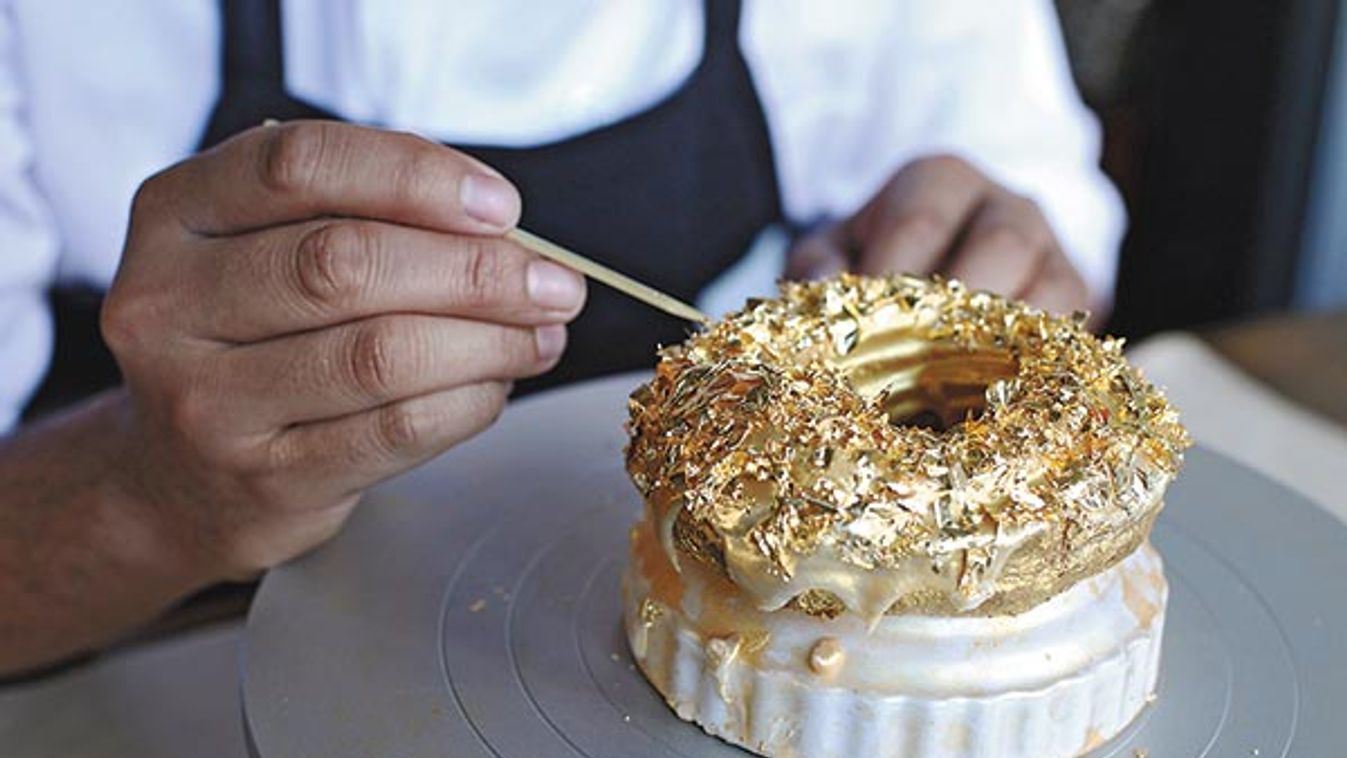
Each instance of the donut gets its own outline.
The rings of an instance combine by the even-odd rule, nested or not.
[[[1084,314],[1054,315],[953,281],[845,276],[819,283],[782,283],[780,298],[757,300],[680,345],[662,349],[653,380],[631,394],[626,469],[646,502],[670,561],[696,560],[722,573],[768,611],[790,604],[813,615],[834,616],[847,610],[872,621],[885,613],[1004,615],[1026,610],[1130,555],[1145,539],[1190,441],[1173,407],[1123,359],[1121,339],[1098,338],[1084,329]]]
[[[1056,315],[948,280],[844,275],[817,283],[782,283],[778,298],[756,300],[680,344],[661,349],[653,378],[629,396],[626,468],[644,503],[644,516],[631,530],[631,559],[623,578],[624,626],[635,662],[677,715],[734,744],[773,758],[1063,758],[1088,752],[1118,733],[1155,697],[1168,589],[1161,560],[1147,538],[1190,441],[1173,406],[1124,359],[1121,340],[1089,334],[1084,314]]]

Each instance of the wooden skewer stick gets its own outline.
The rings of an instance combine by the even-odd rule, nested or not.
[[[711,319],[697,309],[675,298],[520,228],[508,231],[505,236],[523,247],[613,288],[631,297],[672,315],[703,325],[710,325]]]

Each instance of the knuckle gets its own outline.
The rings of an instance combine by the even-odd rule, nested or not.
[[[133,194],[130,205],[126,235],[126,255],[131,254],[146,235],[169,226],[188,227],[182,210],[183,193],[174,186],[180,187],[183,180],[179,178],[192,159],[189,159],[159,171],[142,181]]]
[[[137,342],[143,326],[142,320],[128,302],[127,298],[113,291],[109,293],[101,308],[99,323],[102,336],[110,351],[115,355],[119,355],[128,350]]]
[[[1034,198],[1027,195],[1011,191],[1007,189],[1005,194],[1016,209],[1021,213],[1038,217],[1040,219],[1044,219],[1041,206]]]
[[[279,474],[299,468],[302,460],[301,452],[295,443],[292,435],[281,434],[267,441],[263,447],[262,454],[258,456],[259,465],[258,473],[265,474]]]
[[[398,347],[400,336],[394,321],[381,319],[368,322],[355,329],[350,340],[346,359],[349,381],[357,392],[366,397],[381,399],[394,395],[397,384],[396,372],[399,364]]]
[[[1059,245],[1054,230],[1039,206],[1035,201],[1025,198],[1020,198],[1021,209],[1019,213],[1023,222],[1016,227],[1025,244],[1045,253]]]
[[[375,434],[375,443],[382,452],[391,456],[418,448],[424,435],[420,423],[420,415],[414,412],[407,403],[396,403],[380,409],[376,417]]]
[[[893,228],[896,234],[913,242],[925,245],[934,243],[944,237],[952,223],[946,215],[935,209],[926,207],[919,207],[904,210],[898,213],[894,219]]]
[[[468,307],[485,307],[501,303],[505,298],[509,273],[509,262],[500,245],[489,239],[468,238],[464,241],[463,254],[458,257],[459,266],[455,278],[459,285],[461,302]]]
[[[1016,196],[1016,200],[1020,208],[1020,212],[1027,220],[1024,233],[1028,242],[1040,248],[1055,245],[1055,234],[1052,227],[1038,202],[1028,197]]]
[[[235,482],[248,487],[252,481],[273,474],[272,447],[232,430],[229,421],[237,407],[208,384],[188,377],[180,383],[180,388],[156,402],[157,427],[164,440],[196,464],[215,474],[227,475]]]
[[[213,404],[206,394],[195,388],[189,388],[180,392],[170,399],[168,405],[168,421],[172,434],[183,445],[201,457],[210,460],[223,458],[223,452],[210,430],[215,416]]]
[[[944,173],[970,174],[977,172],[966,158],[954,153],[936,153],[914,161],[914,165],[926,170]]]
[[[1039,247],[1035,242],[1029,239],[1023,231],[1007,225],[1000,225],[983,233],[981,243],[994,252],[1004,254],[1021,254],[1027,252],[1032,252]]]
[[[282,194],[302,194],[313,186],[323,160],[328,138],[327,128],[320,124],[306,123],[276,125],[267,131],[269,136],[261,151],[261,164],[259,172],[262,183],[269,189]]]
[[[504,382],[490,384],[485,402],[488,424],[494,424],[502,414],[507,404],[512,385]]]
[[[490,426],[499,418],[505,407],[510,385],[502,382],[491,382],[465,388],[465,415],[473,420],[473,427],[479,430]]]
[[[445,162],[437,147],[418,137],[407,135],[405,139],[407,147],[402,153],[394,174],[394,190],[402,203],[409,205],[419,204],[442,193],[436,191],[446,177]]]
[[[137,187],[131,202],[131,217],[135,219],[144,217],[155,213],[163,206],[163,192],[161,188],[165,181],[163,171],[148,178]]]
[[[323,309],[342,308],[356,299],[367,280],[367,268],[377,241],[369,226],[356,222],[332,222],[320,226],[306,233],[297,245],[295,259],[295,285],[302,300]]]
[[[155,341],[154,337],[161,322],[159,303],[151,297],[126,291],[125,287],[115,287],[109,293],[100,309],[99,322],[100,333],[110,352],[120,361],[125,361],[151,348]]]
[[[539,356],[538,343],[533,329],[523,328],[501,327],[497,338],[498,348],[512,369],[535,367],[539,362]]]
[[[1063,267],[1067,270],[1066,279],[1067,286],[1073,297],[1080,307],[1087,307],[1091,298],[1090,288],[1083,277],[1063,256]]]
[[[274,472],[268,450],[242,440],[229,439],[210,446],[206,453],[217,468],[232,472],[240,481],[249,482],[275,481],[271,478]]]

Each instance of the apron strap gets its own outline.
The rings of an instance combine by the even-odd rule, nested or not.
[[[738,51],[738,34],[741,17],[741,0],[705,0],[703,6],[705,17],[705,48],[703,54],[705,60],[709,63],[727,56],[732,56]]]
[[[284,63],[279,0],[222,0],[220,20],[223,26],[221,54],[222,89],[235,93],[250,89],[268,89],[278,93],[284,91]]]
[[[221,92],[200,141],[200,149],[211,147],[240,132],[259,125],[266,117],[281,120],[310,119],[335,119],[334,115],[288,95],[285,90],[282,27],[280,0],[220,0],[222,32],[221,59]]]

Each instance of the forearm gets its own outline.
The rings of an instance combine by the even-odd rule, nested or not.
[[[177,599],[212,581],[208,572],[195,565],[161,512],[133,494],[125,472],[140,453],[125,430],[126,402],[122,391],[113,391],[0,444],[0,675],[20,672],[102,646],[149,619]]]

